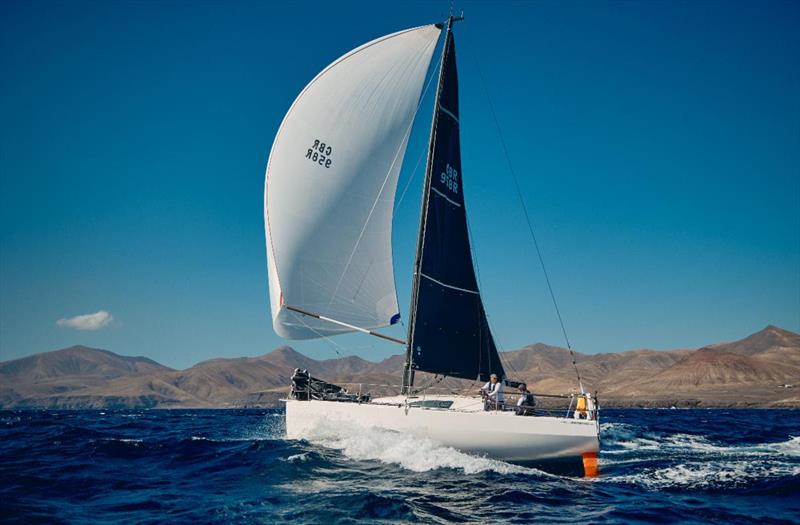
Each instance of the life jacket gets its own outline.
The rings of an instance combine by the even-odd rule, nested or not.
[[[576,407],[576,411],[581,413],[582,415],[586,415],[587,407],[586,397],[584,396],[578,396],[577,398]]]
[[[527,392],[522,395],[523,400],[522,405],[523,406],[533,406],[534,404],[534,399],[533,394],[529,393],[531,392]]]

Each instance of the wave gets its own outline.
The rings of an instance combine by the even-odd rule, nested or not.
[[[308,452],[301,453],[290,455],[284,460],[291,463],[296,462],[305,462],[310,461],[312,455]]]
[[[772,478],[791,477],[800,475],[800,465],[762,461],[732,461],[724,462],[709,461],[699,462],[680,463],[669,467],[644,469],[636,473],[609,477],[599,481],[627,483],[658,489],[667,488],[705,488],[732,487],[746,485],[756,480],[763,480]]]
[[[344,426],[321,421],[306,435],[306,440],[313,444],[340,451],[346,457],[357,460],[375,460],[388,464],[394,464],[415,472],[426,472],[444,468],[457,469],[469,474],[491,471],[501,474],[533,474],[550,475],[536,469],[523,467],[484,457],[471,455],[440,444],[432,440],[374,427]]]
[[[784,442],[772,443],[763,446],[768,448],[778,453],[800,458],[800,436],[795,436]]]
[[[629,454],[635,452],[655,452],[660,455],[673,455],[677,453],[685,455],[717,455],[767,457],[779,455],[783,456],[800,457],[800,437],[793,437],[783,442],[734,445],[725,445],[715,444],[707,438],[698,435],[677,433],[669,435],[642,437],[626,441],[619,441],[610,445],[620,447],[621,449],[601,449],[601,453],[610,455]]]
[[[614,455],[629,454],[635,452],[655,452],[671,456],[677,452],[684,454],[712,454],[754,456],[769,456],[780,455],[796,457],[800,457],[800,436],[791,436],[788,440],[780,442],[758,443],[745,443],[738,445],[722,445],[712,442],[709,438],[700,435],[685,433],[676,433],[670,434],[664,433],[643,431],[630,424],[620,423],[603,423],[601,427],[601,455]]]
[[[800,456],[800,436],[791,436],[786,440],[778,442],[727,444],[718,443],[705,436],[679,432],[673,433],[648,431],[630,424],[616,422],[601,424],[601,448],[600,461],[601,471],[605,466],[607,474],[597,481],[616,483],[627,483],[657,489],[680,488],[695,488],[704,489],[741,487],[755,482],[800,475],[800,464],[796,461]]]
[[[0,422],[2,425],[9,426],[13,426],[22,422],[21,418],[18,416],[12,416],[10,417],[4,417],[0,418]]]
[[[192,435],[191,439],[197,441],[207,441],[215,443],[248,442],[270,441],[281,440],[285,439],[285,420],[282,414],[267,414],[255,425],[247,426],[235,432],[228,434],[217,429],[211,429],[210,435]]]
[[[0,522],[58,521],[156,523],[168,515],[178,522],[315,522],[324,517],[330,522],[366,523],[413,522],[438,523],[593,523],[624,524],[632,522],[800,523],[797,495],[800,485],[800,411],[716,412],[708,415],[695,411],[610,411],[601,426],[600,477],[592,479],[553,477],[535,470],[463,453],[435,442],[380,429],[319,427],[305,441],[286,440],[282,410],[154,411],[125,412],[106,410],[107,416],[98,418],[98,411],[24,411],[0,413],[0,475],[4,480]]]
[[[118,441],[123,443],[127,443],[138,444],[142,443],[144,441],[142,439],[128,438],[118,438],[120,439],[109,438],[109,440]]]

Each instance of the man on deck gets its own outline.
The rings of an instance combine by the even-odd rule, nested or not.
[[[519,386],[520,397],[517,403],[516,414],[525,416],[534,414],[535,399],[532,393],[527,389],[527,385],[522,382]]]
[[[502,409],[504,402],[503,384],[498,380],[498,376],[495,374],[491,374],[490,379],[481,389],[481,392],[486,401],[485,406],[485,410],[493,410]]]

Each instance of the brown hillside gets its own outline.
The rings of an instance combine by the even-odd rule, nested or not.
[[[155,372],[172,370],[148,358],[121,356],[105,350],[94,349],[79,345],[60,350],[37,354],[28,357],[0,363],[0,378],[4,383],[21,382],[33,382],[71,377],[84,377],[91,376],[106,379],[125,376],[150,374]]]
[[[405,356],[399,355],[374,363],[355,356],[317,361],[284,346],[262,356],[205,361],[185,370],[172,370],[146,358],[120,356],[107,351],[78,346],[0,363],[0,408],[37,407],[59,408],[144,407],[207,407],[260,406],[273,404],[286,393],[294,368],[305,368],[318,377],[377,395],[397,394]],[[696,350],[653,351],[645,350],[589,355],[576,353],[577,364],[587,390],[599,392],[604,405],[800,406],[800,340],[798,334],[770,326],[757,333],[738,341],[713,345]],[[536,393],[565,393],[576,389],[576,378],[569,350],[537,343],[502,355],[509,377],[527,382]],[[439,391],[472,392],[479,388],[479,382],[436,377],[419,372],[414,386],[435,388]]]

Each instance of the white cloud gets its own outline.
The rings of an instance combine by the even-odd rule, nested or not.
[[[79,330],[97,330],[106,326],[113,320],[113,316],[108,312],[104,310],[101,310],[95,313],[80,315],[70,318],[63,318],[56,321],[56,324],[60,327],[73,328]]]

